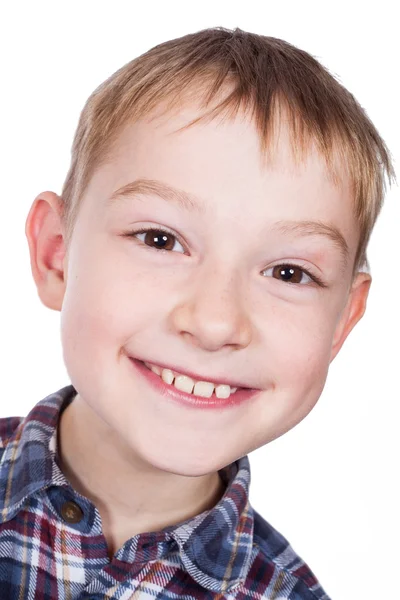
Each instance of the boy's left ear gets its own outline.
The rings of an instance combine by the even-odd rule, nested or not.
[[[335,358],[347,337],[351,331],[364,314],[366,309],[367,300],[372,280],[371,276],[367,273],[359,272],[356,277],[351,287],[347,303],[335,330],[331,354],[331,358],[330,363]]]

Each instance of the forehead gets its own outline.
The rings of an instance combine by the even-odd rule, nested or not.
[[[254,122],[249,116],[240,111],[234,119],[218,115],[209,121],[201,121],[187,128],[190,122],[205,113],[195,105],[186,105],[172,114],[161,110],[155,111],[146,118],[125,126],[113,145],[107,160],[100,169],[107,178],[120,180],[149,171],[163,173],[169,178],[181,183],[186,190],[195,192],[192,187],[205,189],[213,187],[214,195],[232,188],[239,191],[244,185],[253,197],[259,190],[279,179],[280,187],[304,188],[308,183],[315,191],[351,197],[349,175],[334,155],[333,172],[327,165],[325,158],[320,154],[311,140],[304,155],[296,158],[294,151],[294,141],[284,118],[273,124],[275,133],[272,137],[266,153],[261,152],[261,139]]]
[[[126,126],[117,139],[107,160],[95,174],[90,187],[95,190],[96,202],[103,200],[103,205],[112,210],[122,205],[109,199],[121,188],[138,179],[157,180],[168,184],[192,196],[203,205],[205,213],[214,219],[240,221],[248,229],[262,222],[266,228],[281,220],[310,220],[334,224],[351,244],[355,229],[353,202],[349,182],[345,175],[335,183],[324,159],[311,143],[303,159],[295,161],[292,141],[288,126],[282,120],[273,137],[267,160],[261,152],[260,137],[252,120],[242,112],[235,119],[218,116],[208,121],[201,121],[188,128],[187,124],[203,114],[196,106],[186,106],[172,114],[161,112]]]

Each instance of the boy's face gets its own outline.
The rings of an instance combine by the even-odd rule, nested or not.
[[[371,277],[360,273],[351,288],[351,274],[358,238],[348,186],[335,187],[328,178],[322,159],[314,153],[296,169],[291,157],[289,140],[283,128],[273,166],[262,166],[257,132],[249,120],[203,122],[177,134],[176,130],[195,117],[197,109],[188,107],[177,115],[131,125],[122,134],[111,159],[92,178],[78,215],[67,258],[61,246],[47,262],[64,269],[64,278],[36,277],[43,303],[62,311],[61,329],[65,363],[72,382],[94,415],[88,427],[105,422],[110,427],[109,436],[146,463],[163,470],[189,476],[210,473],[274,439],[293,427],[309,413],[323,390],[329,365],[354,325],[363,315]],[[222,410],[191,409],[168,400],[134,369],[128,356],[201,375],[207,380],[239,380],[243,385],[261,390],[251,401]],[[114,191],[139,178],[157,180],[196,196],[203,210],[184,209],[171,199],[150,193],[109,200]],[[277,231],[278,222],[309,221],[323,223],[339,230],[349,247],[348,263],[344,267],[339,245],[327,236]],[[127,238],[126,233],[149,227],[168,229],[173,234],[165,251],[156,250],[149,233]],[[46,234],[49,254],[51,235],[58,233],[54,212]],[[47,191],[39,196],[56,210],[56,195]],[[300,271],[306,269],[323,281],[323,288]],[[293,274],[277,266],[289,264],[297,266]]]

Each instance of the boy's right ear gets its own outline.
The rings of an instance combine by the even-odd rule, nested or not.
[[[27,216],[25,227],[25,234],[28,241],[32,274],[42,303],[50,309],[61,311],[66,285],[66,265],[64,264],[65,252],[64,236],[61,219],[61,198],[53,192],[45,191],[36,197]]]

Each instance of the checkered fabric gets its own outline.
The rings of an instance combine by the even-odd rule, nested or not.
[[[252,508],[249,502],[250,467],[247,455],[219,472],[227,486],[225,494],[214,507],[192,518],[157,532],[141,533],[129,539],[110,559],[99,512],[92,502],[75,491],[62,473],[57,456],[57,426],[61,412],[74,398],[76,391],[71,384],[39,401],[26,417],[12,417],[0,419],[0,600],[151,599],[209,600],[214,599],[329,600],[312,572],[283,537]]]

